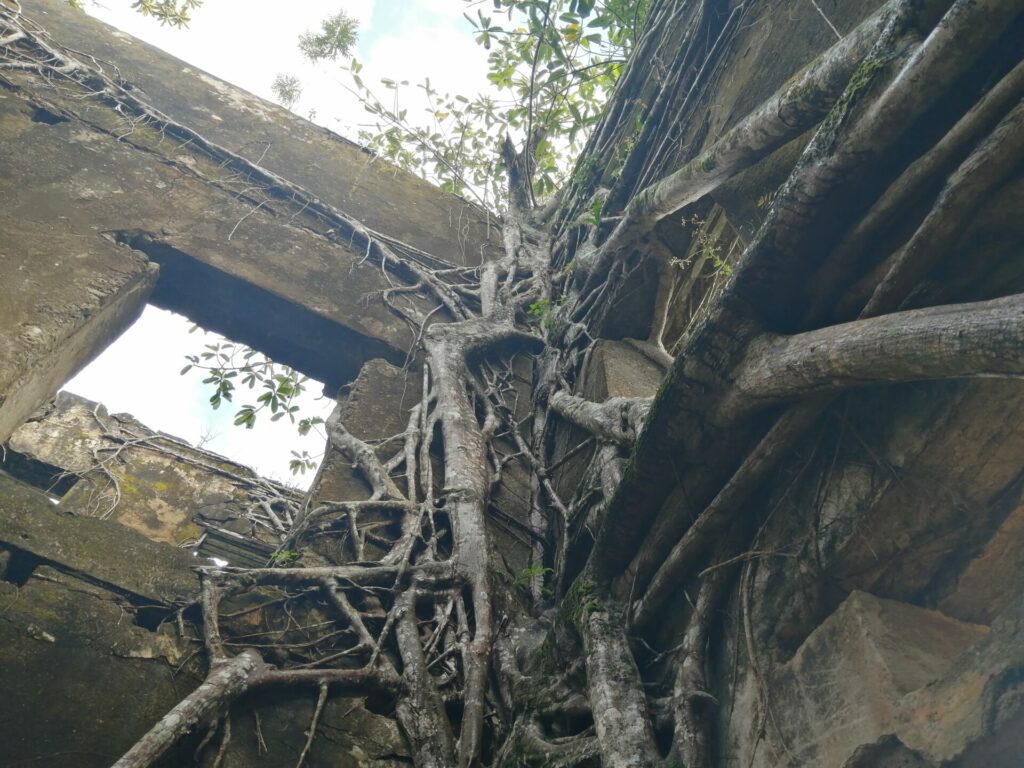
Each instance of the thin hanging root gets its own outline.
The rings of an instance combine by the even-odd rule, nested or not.
[[[211,768],[220,768],[227,753],[231,740],[232,733],[231,728],[231,721],[230,712],[226,712],[223,719],[223,728],[221,741],[216,755],[212,764]]]
[[[196,748],[193,754],[193,762],[198,765],[204,751],[216,734],[220,731],[222,720],[218,719],[210,724],[206,733]]]
[[[296,763],[295,768],[302,768],[308,755],[316,736],[318,724],[327,699],[329,687],[326,683],[322,683],[319,687],[318,697],[307,733],[307,739]]]

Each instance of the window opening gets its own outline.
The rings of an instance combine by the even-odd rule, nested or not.
[[[299,434],[297,424],[302,418],[325,419],[333,407],[333,401],[322,395],[323,385],[311,379],[304,380],[304,391],[289,402],[299,410],[276,418],[268,406],[257,413],[252,429],[234,425],[239,411],[245,404],[261,405],[258,401],[265,389],[257,381],[250,390],[241,371],[230,379],[234,388],[230,402],[223,397],[217,410],[209,404],[216,386],[202,381],[211,377],[206,368],[223,360],[217,352],[213,358],[202,356],[231,343],[220,335],[197,328],[187,317],[148,305],[139,319],[99,356],[64,386],[64,390],[103,404],[110,413],[127,412],[148,428],[177,437],[195,446],[247,466],[261,476],[292,487],[305,488],[311,483],[325,447],[323,433],[315,424],[305,436]],[[183,367],[190,365],[185,356],[190,356],[198,362],[182,375]]]

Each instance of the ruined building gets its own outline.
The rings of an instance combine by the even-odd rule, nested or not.
[[[637,196],[609,181],[604,165],[652,182],[681,167],[704,186],[684,204],[647,195],[645,236],[629,243],[615,289],[597,299],[572,396],[533,389],[543,357],[517,353],[502,380],[517,395],[507,417],[522,425],[550,395],[547,467],[500,460],[487,504],[488,578],[507,594],[533,597],[531,631],[516,632],[515,597],[498,597],[497,656],[506,630],[523,670],[588,689],[589,705],[564,704],[547,720],[535,685],[512,713],[537,708],[533,743],[517,725],[498,727],[502,703],[488,698],[475,765],[653,765],[644,749],[688,765],[671,745],[687,727],[706,766],[1017,766],[1024,761],[1024,428],[1024,342],[1024,147],[1020,3],[888,2],[666,3],[652,2],[663,23],[637,47],[653,64],[626,71],[618,121],[601,124],[587,156],[570,183],[580,206],[555,227],[578,250],[560,272],[568,286],[603,262],[584,247],[588,203],[599,189],[612,226],[638,212]],[[501,222],[484,210],[380,161],[356,145],[83,15],[61,0],[0,0],[0,708],[0,766],[111,766],[207,675],[196,564],[270,570],[285,543],[310,537],[308,566],[388,562],[401,532],[385,503],[322,525],[347,535],[321,538],[312,512],[376,493],[373,464],[354,449],[409,434],[409,413],[432,396],[423,391],[422,327],[401,321],[388,305],[397,286],[370,246],[423,283],[425,274],[481,275],[478,292],[463,291],[486,315],[486,270],[505,255]],[[344,424],[307,495],[59,389],[135,320],[147,303],[173,310],[325,383]],[[386,689],[261,686],[235,702],[217,735],[198,726],[171,746],[158,765],[293,766],[297,759],[313,768],[428,765],[431,734],[411,732]],[[636,762],[625,762],[633,732],[606,713],[633,700],[601,699],[599,664],[544,667],[566,638],[560,627],[601,616],[605,599],[629,606],[630,672],[648,691]],[[964,320],[930,337],[922,356],[859,379],[886,328],[835,371],[808,358],[834,339],[818,334],[855,319],[961,303]],[[267,664],[297,664],[311,627],[335,626],[324,604],[270,619],[276,593],[263,583],[220,604],[228,656],[262,648]],[[954,56],[935,55],[951,81],[907,123],[858,101],[877,71],[926,58],[946,34],[979,53],[957,70]],[[828,175],[810,176],[832,120],[835,147],[860,137],[861,153],[823,216],[797,193],[828,187]],[[767,102],[779,114],[753,158],[720,142]],[[837,65],[883,40],[909,7],[920,30],[874,67]],[[538,534],[537,500],[600,497],[553,537]],[[696,30],[706,39],[688,89],[658,90]],[[780,199],[790,216],[807,214],[807,240],[762,243]],[[798,99],[804,71],[834,80],[828,104]],[[359,607],[373,631],[390,626],[396,611],[375,597]],[[615,429],[586,420],[575,397],[615,409]],[[710,594],[722,602],[690,648],[687,631]],[[471,705],[451,698],[432,717],[468,721]],[[914,263],[912,279],[887,283],[895,253]],[[850,114],[879,129],[878,148],[844,123]],[[604,451],[618,471],[613,484],[587,468]],[[439,467],[439,447],[426,439],[419,464]],[[934,210],[954,211],[955,228],[930,224]],[[681,115],[679,121],[632,118],[641,109]],[[949,313],[920,316],[922,338]],[[409,305],[431,315],[436,303],[415,294]],[[533,334],[553,334],[545,314]]]

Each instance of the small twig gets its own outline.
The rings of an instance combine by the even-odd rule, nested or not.
[[[842,40],[844,38],[836,27],[826,15],[816,0],[809,0],[812,5],[833,32],[838,40]]]
[[[742,562],[761,557],[771,556],[775,556],[787,558],[799,558],[797,554],[781,552],[776,550],[751,550],[710,566],[699,573],[697,578],[702,578],[711,573],[721,568],[729,566],[738,562]]]
[[[213,763],[211,768],[220,768],[227,751],[231,738],[231,727],[230,712],[226,712],[223,718],[223,729],[221,742]]]
[[[319,687],[319,693],[316,705],[307,734],[307,739],[296,764],[295,768],[302,768],[315,738],[318,722],[327,699],[328,691],[329,687],[327,683],[321,683]]]
[[[257,745],[257,754],[262,755],[266,754],[270,751],[263,736],[260,717],[258,710],[254,709],[253,712],[255,722],[254,729]]]

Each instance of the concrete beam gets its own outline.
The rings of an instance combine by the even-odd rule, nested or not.
[[[42,223],[26,218],[16,220],[0,215],[0,285],[4,294],[0,303],[0,442],[5,442],[21,423],[54,395],[61,385],[89,362],[138,317],[154,285],[157,269],[143,258],[90,232],[69,232],[57,223]]]

